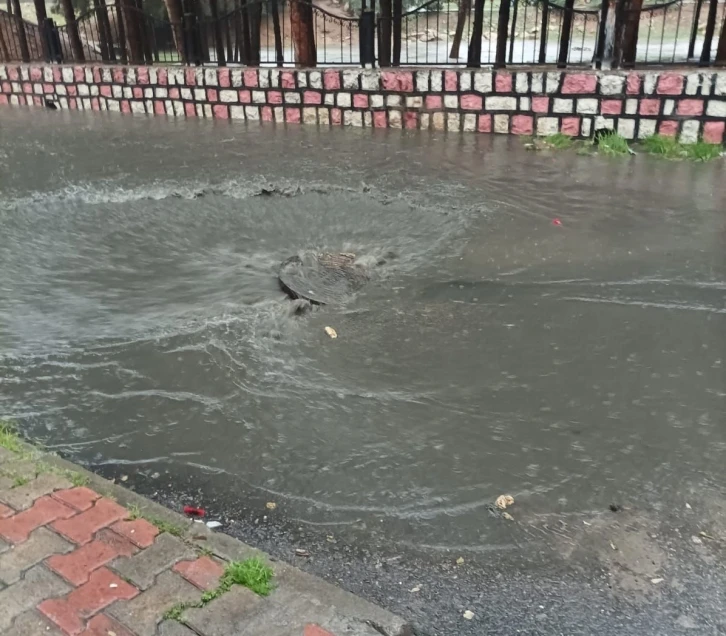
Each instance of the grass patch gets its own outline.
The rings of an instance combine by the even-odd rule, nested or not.
[[[609,132],[600,135],[596,140],[598,152],[607,156],[616,156],[629,154],[630,150],[627,140],[616,132]]]
[[[574,141],[570,136],[560,133],[555,133],[544,138],[544,142],[551,147],[557,149],[567,149],[573,147]]]
[[[261,596],[268,596],[273,589],[273,571],[271,567],[265,563],[260,558],[254,557],[241,561],[231,562],[227,564],[225,571],[220,580],[220,588],[225,588],[225,591],[232,587],[232,585],[241,585],[246,587]]]
[[[721,157],[722,147],[717,144],[710,144],[703,141],[699,141],[693,144],[680,144],[675,137],[662,135],[654,135],[643,139],[642,145],[646,151],[650,154],[661,156],[668,159],[676,160],[687,159],[697,161],[707,161]]]
[[[19,487],[29,483],[30,479],[28,477],[22,476],[16,476],[14,479],[13,483],[13,487]]]
[[[19,437],[14,427],[7,422],[0,420],[0,447],[4,448],[7,450],[16,454],[21,454],[23,450],[23,447]]]
[[[246,587],[260,596],[267,596],[274,590],[273,578],[274,574],[272,568],[256,556],[242,561],[230,561],[226,566],[217,588],[204,592],[197,603],[177,603],[167,610],[164,615],[165,619],[181,621],[183,613],[186,609],[203,607],[227,592],[235,585],[240,585]]]
[[[167,533],[173,536],[181,537],[184,533],[184,529],[180,526],[176,524],[145,514],[137,504],[132,504],[127,507],[129,513],[128,517],[130,520],[143,519],[147,521],[156,527],[160,533]]]

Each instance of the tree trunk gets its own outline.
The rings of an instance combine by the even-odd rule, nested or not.
[[[466,21],[471,12],[472,4],[472,0],[460,0],[456,26],[449,57],[451,59],[459,59],[460,55],[460,46]]]
[[[60,0],[60,2],[66,22],[67,31],[74,61],[81,62],[85,61],[83,47],[78,30],[72,0]]]
[[[18,42],[22,61],[25,62],[30,62],[30,57],[26,31],[25,30],[25,24],[22,15],[20,0],[13,0],[13,14],[16,26]]]
[[[108,15],[108,11],[104,0],[94,0],[94,5],[96,10],[99,32],[99,37],[102,53],[102,59],[105,61],[116,61],[114,40]]]
[[[308,68],[316,66],[316,51],[314,35],[314,19],[312,5],[303,0],[290,0],[290,12],[291,28],[293,43],[295,54],[295,60],[297,68]]]
[[[3,61],[10,61],[10,56],[5,37],[4,31],[2,27],[3,22],[0,22],[0,56]]]
[[[45,22],[47,18],[47,13],[44,0],[34,0],[34,4],[39,32],[43,57],[46,61],[50,59],[50,54],[48,46],[46,30],[47,31]]]
[[[181,0],[164,0],[164,2],[169,20],[171,25],[172,33],[176,50],[182,60],[184,59],[183,34],[182,22],[183,14]]]
[[[128,49],[129,62],[133,64],[140,64],[143,60],[143,50],[141,44],[136,11],[132,0],[119,0],[121,6]]]
[[[613,58],[613,68],[628,68],[634,65],[637,43],[641,10],[644,0],[621,0],[622,4],[616,8],[616,13]]]
[[[275,43],[276,61],[277,67],[282,67],[284,63],[283,45],[281,33],[280,17],[279,14],[277,0],[271,0],[271,7],[273,22],[273,28]]]

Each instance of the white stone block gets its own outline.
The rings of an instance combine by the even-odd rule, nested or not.
[[[145,103],[145,111],[150,114],[154,114],[154,104],[152,100],[145,100],[144,105]]]
[[[633,115],[637,113],[638,107],[638,99],[633,98],[625,100],[625,113]]]
[[[211,104],[204,104],[203,107],[203,114],[205,118],[211,118],[213,117],[213,113]]]
[[[325,126],[330,125],[330,117],[329,110],[325,108],[318,108],[318,121],[320,126]]]
[[[149,80],[150,84],[154,85],[158,84],[158,70],[154,67],[150,67],[148,73],[149,71]]]
[[[111,88],[113,98],[120,99],[123,97],[123,89],[121,86],[117,85],[113,85]]]
[[[74,73],[72,68],[64,67],[61,73],[63,82],[68,83],[72,83],[74,80]]]
[[[359,111],[343,111],[343,125],[348,126],[363,127],[363,122],[362,113]]]
[[[245,107],[241,106],[230,106],[230,117],[233,119],[245,119]]]
[[[641,139],[652,136],[656,133],[656,121],[647,119],[640,119],[638,127],[638,137]]]
[[[359,75],[358,71],[347,70],[342,72],[343,86],[344,89],[359,91]]]
[[[266,92],[253,90],[252,93],[252,99],[253,103],[258,104],[264,104],[267,100],[266,96]],[[196,95],[196,90],[195,93]]]
[[[619,95],[624,92],[625,82],[625,77],[617,75],[604,75],[599,78],[600,88],[600,93],[603,95]]]
[[[420,119],[420,126],[421,130],[428,130],[430,126],[430,115],[427,113],[422,113]]]
[[[149,99],[153,99],[154,95],[154,89],[151,87],[146,87],[143,92],[144,98]]]
[[[392,128],[402,128],[401,112],[397,110],[389,111],[389,126]]]
[[[515,76],[515,89],[517,93],[529,93],[529,80],[527,72],[518,72]]]
[[[204,71],[204,85],[212,87],[216,87],[218,84],[217,72],[216,68],[205,68]]]
[[[303,123],[309,125],[317,125],[317,115],[316,108],[312,107],[304,107],[303,110]]]
[[[243,86],[243,73],[242,69],[232,69],[230,73],[230,78],[231,86],[234,87],[239,88]]]
[[[297,75],[297,79],[298,87],[303,88],[307,88],[308,86],[308,80],[307,73],[303,71],[299,71]]]
[[[323,85],[322,80],[322,76],[321,72],[317,71],[311,71],[309,74],[309,81],[310,87],[318,89],[322,89]]]
[[[335,105],[335,94],[331,93],[329,93],[324,96],[324,103],[331,106]]]
[[[301,103],[301,95],[297,92],[289,91],[284,93],[284,102],[288,104],[297,104]]]
[[[628,140],[631,140],[635,138],[635,120],[627,118],[620,118],[618,121],[617,132],[623,137]]]
[[[168,96],[168,89],[165,87],[157,87],[155,90],[155,95],[157,98],[166,99]]]
[[[477,122],[476,115],[472,114],[465,114],[463,118],[463,130],[466,132],[475,132],[477,128]]]
[[[726,101],[720,100],[710,99],[707,104],[706,113],[709,116],[715,117],[726,118]]]
[[[461,116],[457,113],[447,113],[447,130],[451,132],[459,132],[461,128]]]
[[[52,83],[54,81],[53,74],[53,69],[50,67],[45,67],[43,70],[43,76],[44,82],[48,83]]]
[[[698,140],[700,128],[700,122],[697,120],[686,120],[682,123],[682,127],[680,137],[680,142],[686,144],[692,144],[697,142]]]
[[[37,95],[43,95],[43,89],[42,84],[36,82],[33,86],[33,93]],[[79,95],[84,95],[88,96],[90,94],[88,85],[79,85]],[[81,87],[85,88],[85,92],[81,92]]]
[[[402,99],[400,95],[389,95],[386,99],[386,105],[389,107],[400,107],[402,104]]]
[[[663,115],[668,116],[672,115],[674,111],[675,107],[675,101],[672,99],[665,99],[663,107]]]
[[[485,111],[506,110],[516,110],[517,104],[517,99],[513,97],[489,96],[485,98]]]
[[[193,98],[193,94],[191,89],[187,88],[181,88],[180,91],[181,98],[187,100],[192,100]]]
[[[423,96],[406,96],[406,106],[409,108],[421,108],[423,105]]]
[[[436,70],[434,71],[430,71],[431,92],[441,92],[443,89],[443,75],[441,71]]]
[[[99,94],[99,86],[95,84],[91,84],[89,88],[91,97],[92,96],[98,96]]]
[[[415,87],[417,91],[422,92],[429,92],[429,85],[430,73],[427,69],[426,71],[417,71],[415,77]]]
[[[64,84],[59,84],[55,86],[55,91],[57,95],[63,95],[63,96],[67,95],[67,88]],[[120,88],[119,91],[120,93]]]
[[[659,75],[656,73],[646,73],[644,77],[643,86],[645,95],[652,95],[655,91]]]
[[[716,74],[715,91],[715,95],[722,96],[726,96],[726,72],[720,72]],[[705,84],[705,82],[702,83]]]
[[[269,79],[269,73],[267,69],[259,69],[258,76],[258,81],[259,87],[264,88],[269,87],[270,84]]]
[[[363,119],[364,127],[369,127],[369,128],[373,126],[373,122],[372,113],[369,111],[364,111],[363,114]]]
[[[493,88],[493,80],[492,73],[487,71],[476,71],[474,74],[474,88],[476,92],[483,93],[491,93]]]
[[[587,137],[591,136],[592,128],[592,118],[588,117],[583,117],[581,121],[581,132],[582,136]]]
[[[597,114],[599,105],[598,99],[586,98],[582,98],[577,100],[577,104],[576,108],[578,113],[585,114]]]
[[[79,84],[77,88],[78,92],[78,95],[82,97],[89,96],[90,94],[90,90],[88,85],[86,84]],[[42,91],[42,86],[41,88],[41,93]]]
[[[85,80],[86,83],[90,84],[94,82],[93,73],[91,68],[86,68],[84,72]]]
[[[204,116],[204,112],[203,105],[201,104],[196,104],[195,107],[196,116],[199,118],[203,118]]]
[[[365,70],[360,73],[360,81],[362,89],[366,91],[376,91],[380,89],[380,74],[376,71],[369,70]]]
[[[555,134],[559,132],[559,119],[554,117],[541,117],[537,119],[537,135],[551,135]]]
[[[382,108],[384,105],[384,96],[379,94],[375,94],[370,96],[369,100],[371,108]]]
[[[452,95],[446,94],[443,99],[444,107],[454,109],[458,108],[458,95]]]
[[[238,100],[238,92],[235,90],[220,90],[220,101],[223,103],[236,103]]]
[[[206,93],[205,89],[201,88],[196,88],[193,90],[194,100],[202,102],[206,100]],[[263,97],[264,100],[264,93],[260,93]]]
[[[146,112],[145,106],[143,102],[139,101],[132,101],[130,105],[131,107],[131,112],[137,114],[142,114]]]
[[[559,89],[561,75],[563,75],[559,72],[548,72],[546,75],[546,93],[551,94],[557,92]]]
[[[340,107],[349,108],[351,105],[351,95],[348,93],[339,93],[337,96],[337,105]]]
[[[615,127],[613,118],[608,118],[601,116],[596,116],[594,122],[595,130],[599,130],[603,129],[614,130]]]
[[[510,116],[506,115],[499,114],[494,116],[494,124],[493,129],[495,133],[506,134],[509,132],[509,117]]]
[[[283,122],[285,121],[284,116],[284,111],[283,107],[279,106],[277,106],[273,108],[273,117],[276,122]]]
[[[573,113],[573,100],[571,99],[554,98],[553,103],[553,107],[552,109],[554,113]]]
[[[8,79],[6,67],[2,64],[0,64],[0,80],[6,80]]]
[[[112,112],[120,112],[120,104],[118,101],[111,99],[112,100],[108,100],[107,106],[109,111]]]
[[[126,83],[129,85],[135,85],[137,80],[136,70],[133,68],[129,68],[127,69],[126,78]]]
[[[461,92],[466,92],[471,90],[471,72],[467,71],[462,71],[464,72],[460,72],[459,79],[459,88]]]
[[[539,72],[533,72],[531,75],[531,93],[535,95],[543,92],[543,73]]]
[[[185,117],[185,111],[184,104],[179,100],[173,100],[173,105],[174,113],[176,117]]]
[[[103,68],[101,71],[101,75],[103,83],[110,83],[113,81],[113,77],[112,72],[110,68]]]
[[[20,76],[22,81],[29,81],[30,77],[29,76],[29,71],[28,67],[21,67],[20,72]]]
[[[269,72],[269,83],[270,87],[280,87],[280,73],[278,69],[271,69]]]

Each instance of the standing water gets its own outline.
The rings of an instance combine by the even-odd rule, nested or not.
[[[432,555],[505,551],[512,547],[512,528],[491,513],[491,502],[504,491],[515,495],[518,541],[539,543],[548,531],[571,538],[568,528],[615,500],[657,509],[679,492],[709,488],[723,479],[726,447],[724,362],[726,335],[726,184],[723,164],[672,164],[643,158],[609,159],[525,152],[517,139],[301,128],[277,128],[61,113],[4,112],[0,132],[0,414],[17,419],[24,433],[69,457],[108,474],[161,475],[225,509],[246,501],[275,501],[289,520],[390,550]],[[373,275],[355,295],[300,316],[275,279],[280,262],[306,250],[352,253]]]

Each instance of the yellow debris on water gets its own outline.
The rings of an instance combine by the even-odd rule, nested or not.
[[[514,499],[511,495],[505,494],[507,495],[501,495],[495,500],[495,505],[498,509],[503,510],[514,504]]]
[[[325,333],[332,339],[334,339],[338,337],[337,333],[335,329],[329,326],[325,326]]]

